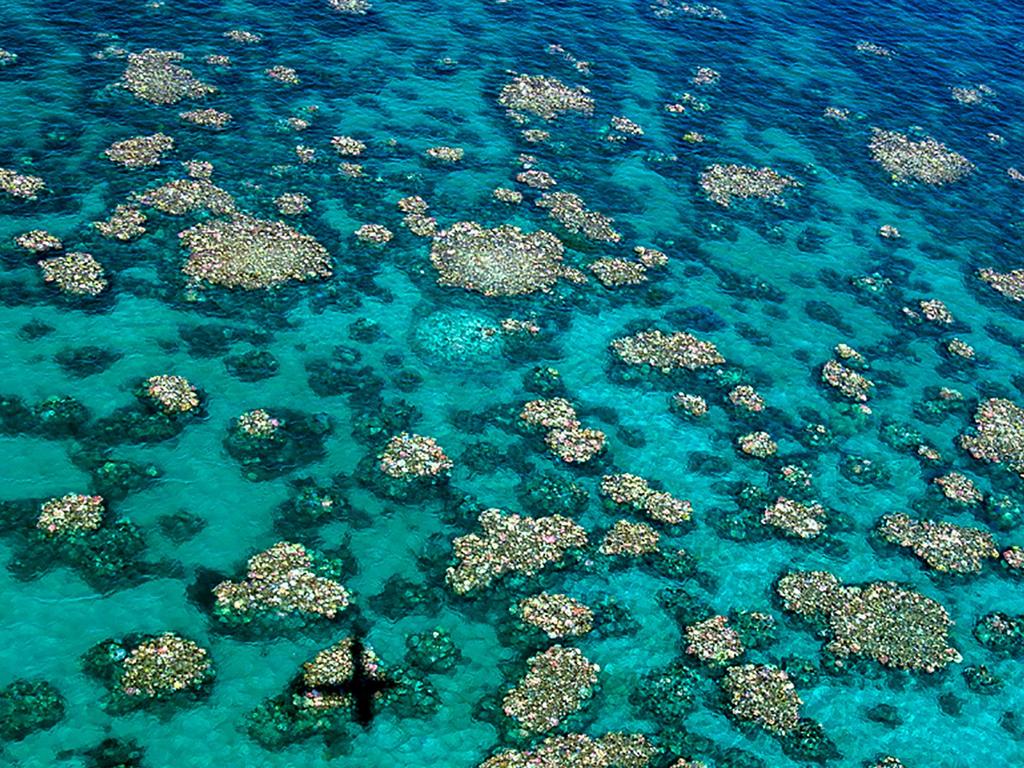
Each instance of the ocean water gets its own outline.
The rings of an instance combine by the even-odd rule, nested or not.
[[[1020,268],[1024,186],[1006,171],[1023,163],[1024,60],[1013,3],[720,1],[718,19],[697,3],[377,2],[361,16],[338,13],[326,0],[43,3],[11,0],[0,9],[0,47],[19,57],[0,71],[0,167],[40,176],[48,186],[34,201],[0,195],[0,395],[32,403],[70,394],[88,408],[88,418],[70,435],[9,426],[0,437],[0,501],[18,503],[101,490],[85,459],[101,420],[134,403],[139,381],[157,374],[183,375],[204,393],[204,413],[169,438],[140,444],[114,433],[105,456],[157,468],[158,478],[107,499],[110,513],[137,525],[148,544],[142,559],[161,565],[144,578],[99,586],[64,564],[38,574],[19,566],[32,529],[4,520],[0,556],[0,687],[16,679],[49,680],[66,700],[61,722],[1,745],[0,764],[29,768],[91,765],[87,752],[108,738],[136,744],[141,766],[478,766],[494,753],[538,743],[511,732],[500,701],[522,676],[527,658],[552,643],[506,631],[514,604],[544,587],[595,605],[611,597],[633,617],[631,633],[564,640],[600,666],[598,690],[581,711],[549,733],[644,733],[659,750],[652,766],[688,757],[716,765],[807,765],[760,728],[731,719],[716,691],[719,674],[686,654],[683,629],[658,602],[660,591],[683,587],[719,614],[754,609],[776,617],[776,640],[739,660],[794,668],[798,656],[819,670],[795,679],[803,716],[818,722],[836,749],[828,764],[854,767],[893,754],[911,768],[1016,763],[1024,759],[1024,731],[1011,715],[1022,709],[1022,660],[984,648],[971,630],[986,612],[1024,613],[1022,582],[995,560],[972,576],[937,575],[906,550],[880,544],[874,530],[883,514],[903,513],[988,529],[1002,550],[1021,541],[1018,518],[1006,524],[939,500],[932,479],[953,470],[968,474],[984,494],[1024,503],[1020,479],[1004,467],[977,462],[958,445],[980,400],[1000,396],[1024,404],[1024,313],[976,278],[978,268]],[[127,244],[101,238],[90,226],[135,192],[181,177],[188,159],[213,162],[213,179],[251,215],[284,221],[319,240],[333,259],[333,277],[269,290],[229,290],[188,282],[177,233],[214,216],[148,213],[147,234]],[[428,675],[441,707],[422,718],[381,705],[371,722],[328,744],[316,737],[268,750],[246,732],[247,713],[287,688],[302,663],[358,627],[386,666],[403,667],[407,635],[441,627],[462,651],[454,670]],[[954,622],[948,639],[964,660],[935,673],[890,670],[873,661],[830,672],[823,637],[784,611],[773,587],[790,570],[829,570],[849,584],[894,580],[944,605]],[[596,280],[527,296],[496,298],[437,283],[429,240],[406,231],[396,202],[407,195],[422,195],[441,229],[465,220],[551,230],[566,243],[565,262],[582,270],[598,256],[631,258],[635,244],[664,250],[670,261],[640,286],[606,289]],[[285,537],[326,551],[344,548],[355,609],[317,631],[225,633],[208,611],[211,574],[239,579],[248,558]],[[591,548],[569,566],[458,597],[444,581],[455,538],[477,530],[471,508],[535,515],[561,511],[523,492],[547,471],[575,481],[587,498],[571,515],[590,532]],[[217,676],[206,697],[121,713],[107,706],[108,690],[83,671],[82,655],[102,640],[169,630],[207,648]],[[692,554],[697,574],[673,577],[637,563],[610,567],[595,546],[617,517],[598,496],[600,477],[617,471],[637,474],[693,505],[693,525],[660,529],[662,548]],[[624,375],[608,348],[612,340],[648,327],[690,332],[713,343],[769,406],[762,414],[737,414],[709,376]],[[224,443],[235,418],[255,407],[326,415],[333,425],[320,453],[269,478],[249,478]],[[813,474],[813,497],[831,512],[828,532],[814,541],[734,528],[739,486],[767,484],[787,462]],[[607,433],[607,453],[585,466],[566,465],[516,425],[536,368],[555,368],[584,424]],[[971,160],[974,170],[952,184],[894,183],[867,150],[873,127],[935,138]],[[435,438],[454,462],[448,486],[395,499],[382,493],[375,459],[384,439],[405,430]],[[547,143],[527,143],[497,97],[516,72],[588,87],[595,111],[526,125],[551,132]],[[116,85],[131,54],[147,48],[180,51],[188,68],[219,92],[170,106],[143,102]],[[95,300],[61,295],[13,238],[43,228],[103,263],[110,286]],[[523,153],[616,224],[618,244],[596,243],[557,226],[516,178]],[[781,205],[754,200],[719,206],[700,189],[701,171],[718,162],[770,167],[799,181]],[[644,675],[683,658],[702,679],[692,712],[676,721],[657,721],[634,703]],[[870,361],[870,414],[857,417],[819,378],[837,343],[849,343]],[[337,483],[349,510],[300,530],[282,509],[301,478]],[[102,156],[113,141],[160,131],[176,142],[156,167],[125,170]],[[430,588],[428,603],[396,613],[373,600],[397,574]],[[887,419],[911,426],[943,456],[931,465],[881,439]],[[507,317],[532,318],[540,332],[514,343],[483,341],[473,330]],[[278,371],[256,382],[240,379],[225,362],[252,349],[272,353]],[[920,402],[940,385],[960,390],[966,404],[941,420],[922,420]],[[112,352],[110,364],[80,377],[59,364],[62,354],[88,345]],[[779,441],[777,459],[761,463],[736,451],[736,437],[760,428]],[[853,483],[840,469],[850,456],[867,456],[888,473],[876,484]],[[684,420],[669,405],[680,390],[704,393],[711,407],[704,419]],[[196,128],[177,113],[204,106],[233,114],[223,132]],[[902,308],[941,299],[956,323],[910,322]],[[358,243],[352,232],[370,222],[391,228],[395,239],[376,250]],[[184,509],[205,524],[190,537],[171,537],[162,521]],[[969,688],[962,671],[982,665],[1005,683],[994,693]],[[308,195],[311,211],[282,217],[272,201],[286,191]],[[797,439],[812,420],[830,425],[837,439],[814,449]],[[856,292],[850,279],[876,273],[892,282],[882,297]],[[330,144],[340,134],[366,142],[363,157],[339,159]],[[638,122],[643,137],[608,141],[612,115]],[[425,160],[426,148],[461,146],[465,157],[451,166]],[[950,89],[991,87],[980,105],[959,104]],[[954,336],[974,347],[974,361],[959,361],[943,351]],[[274,65],[294,68],[301,82],[284,86],[263,74]],[[520,205],[496,203],[490,193],[503,185],[526,193]],[[337,168],[342,159],[363,164],[364,177],[349,180]],[[690,82],[699,66],[721,74],[710,87]],[[232,28],[263,35],[256,45],[223,37]],[[898,716],[888,725],[867,714],[884,703]],[[890,48],[890,57],[859,52],[859,40]],[[316,148],[313,163],[298,162],[295,145]],[[841,123],[822,116],[827,106],[850,110]],[[204,62],[213,53],[231,56],[230,68]],[[334,360],[334,389],[317,377]],[[885,224],[899,228],[898,241],[878,237]],[[458,347],[464,333],[481,348]]]

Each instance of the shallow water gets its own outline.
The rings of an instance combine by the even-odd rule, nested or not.
[[[872,532],[882,514],[905,512],[984,528],[991,521],[936,500],[931,479],[954,469],[968,474],[986,494],[1005,493],[1024,504],[1019,480],[1004,468],[979,463],[957,445],[979,399],[998,396],[1024,403],[1020,361],[1024,314],[974,277],[978,267],[1019,268],[1023,185],[1006,174],[1021,158],[1022,59],[1014,8],[999,3],[828,3],[721,0],[728,21],[656,16],[646,3],[377,3],[365,17],[338,14],[324,0],[77,3],[73,13],[21,0],[3,6],[0,45],[20,58],[0,71],[0,166],[41,176],[49,189],[33,202],[0,196],[0,392],[32,402],[72,394],[92,415],[79,436],[0,435],[0,499],[40,499],[96,489],[75,456],[94,421],[133,403],[138,381],[162,372],[183,375],[204,391],[206,413],[168,441],[114,446],[113,456],[159,467],[161,477],[109,505],[144,532],[147,561],[178,564],[171,573],[101,592],[64,566],[28,581],[0,568],[0,686],[18,678],[50,680],[66,699],[66,717],[54,727],[2,745],[0,763],[19,766],[87,765],[83,752],[110,737],[138,741],[145,766],[387,766],[399,762],[475,767],[496,751],[530,743],[501,733],[479,710],[497,707],[543,639],[525,648],[494,627],[516,601],[544,587],[592,604],[613,595],[639,624],[633,636],[568,640],[600,667],[598,691],[580,714],[552,732],[639,732],[664,747],[668,730],[629,703],[641,676],[684,655],[680,628],[657,603],[659,589],[683,585],[721,614],[738,609],[770,611],[779,622],[778,640],[745,660],[775,664],[794,655],[822,663],[822,641],[781,609],[772,585],[787,570],[829,569],[847,583],[896,580],[942,603],[955,621],[949,639],[965,660],[935,674],[886,671],[874,662],[798,684],[803,716],[819,722],[847,766],[894,754],[910,767],[1019,762],[1024,742],[999,720],[1022,707],[1021,662],[983,648],[970,630],[986,611],[1024,612],[1022,584],[994,561],[972,578],[937,577],[907,551],[878,544]],[[402,666],[407,634],[440,627],[450,631],[463,656],[455,671],[430,676],[442,707],[430,718],[399,717],[387,707],[330,751],[316,738],[271,752],[246,735],[244,718],[262,699],[279,694],[314,652],[353,631],[346,616],[328,631],[247,638],[222,632],[189,591],[203,568],[237,579],[247,558],[282,538],[278,507],[293,493],[289,480],[339,476],[358,520],[336,519],[295,538],[328,550],[345,543],[357,572],[347,579],[371,644],[386,665]],[[696,558],[700,579],[675,580],[635,565],[610,570],[599,561],[457,600],[443,581],[453,539],[474,529],[473,516],[445,511],[443,501],[469,494],[481,505],[529,515],[520,486],[548,470],[573,478],[589,495],[576,517],[596,543],[615,520],[596,493],[601,473],[635,472],[694,505],[692,529],[662,529],[662,548],[684,548]],[[150,214],[147,235],[128,244],[102,239],[88,227],[136,191],[182,176],[179,160],[211,160],[215,181],[252,215],[277,219],[273,199],[285,191],[309,195],[313,211],[288,221],[326,246],[335,266],[332,279],[248,293],[187,285],[176,233],[210,217]],[[662,249],[671,261],[639,288],[560,285],[553,293],[498,299],[435,284],[429,241],[406,232],[395,202],[413,193],[426,199],[441,228],[463,220],[552,230],[566,241],[565,262],[583,269],[598,255],[629,257],[636,244]],[[114,714],[104,708],[107,690],[82,672],[81,655],[107,637],[175,631],[207,647],[217,674],[208,698],[170,711]],[[654,376],[623,380],[608,349],[611,340],[651,325],[712,340],[769,403],[766,415],[739,416],[716,397],[706,418],[689,422],[669,410],[671,395],[685,386]],[[416,408],[408,430],[436,438],[455,463],[447,491],[395,501],[360,482],[380,445],[357,429],[362,419],[400,401]],[[835,513],[827,544],[768,535],[742,541],[724,536],[737,482],[763,485],[788,458],[814,474],[814,497]],[[249,480],[223,445],[234,418],[255,407],[328,414],[334,425],[322,458],[267,481]],[[608,450],[596,471],[566,466],[514,425],[537,366],[556,367],[585,425],[607,432]],[[947,187],[893,183],[867,152],[871,126],[906,132],[915,127],[971,159],[974,173]],[[595,114],[530,123],[552,132],[549,144],[527,144],[495,99],[513,71],[549,75],[590,88]],[[149,105],[115,86],[126,64],[110,48],[180,50],[197,77],[221,89],[201,102]],[[700,667],[706,691],[681,727],[714,743],[706,754],[661,754],[729,766],[725,751],[738,747],[773,767],[799,764],[764,731],[730,722],[714,694],[714,675]],[[557,227],[515,178],[524,151],[624,234],[618,245],[592,244]],[[44,228],[103,263],[111,285],[100,300],[61,297],[13,237]],[[802,183],[783,206],[751,201],[724,208],[707,199],[698,182],[706,165],[735,162],[774,168]],[[444,354],[424,342],[451,309],[488,319],[534,317],[541,333],[516,345],[487,345],[475,355]],[[818,372],[840,341],[859,349],[871,362],[871,415],[852,426]],[[324,395],[311,386],[311,370],[341,345],[356,350],[382,386]],[[161,130],[177,144],[153,169],[124,170],[102,158],[112,141]],[[431,604],[394,622],[369,601],[396,573],[435,587]],[[944,456],[930,467],[880,441],[885,419],[907,422]],[[79,379],[56,363],[58,352],[94,344],[122,355],[106,369]],[[969,405],[936,424],[922,422],[915,407],[933,385],[959,388]],[[280,364],[276,375],[253,383],[232,376],[223,359],[255,348],[269,350]],[[342,133],[367,141],[363,179],[344,179],[329,140]],[[778,439],[780,462],[765,464],[739,454],[736,437],[762,427]],[[838,469],[849,454],[869,456],[892,473],[881,486],[852,484]],[[900,307],[941,298],[958,323],[950,329],[905,322]],[[178,112],[198,105],[232,112],[230,129],[213,133],[179,121]],[[206,521],[195,537],[175,543],[159,519],[182,508]],[[795,438],[810,419],[829,423],[840,436],[831,446],[809,451]],[[960,672],[982,664],[1006,683],[997,694],[972,692]],[[616,144],[605,140],[610,116],[623,114],[643,126],[645,137]],[[849,278],[876,272],[893,281],[884,302],[851,290]],[[376,251],[359,244],[351,233],[366,222],[386,225],[396,238]],[[949,88],[984,83],[996,92],[983,106],[958,105]],[[423,151],[441,143],[465,148],[465,158],[451,167],[424,161]],[[508,455],[475,472],[464,453],[483,440]],[[954,335],[974,346],[976,362],[955,364],[941,349]],[[866,710],[882,702],[894,706],[903,722],[892,728],[866,718]],[[686,91],[710,106],[675,116],[663,110]],[[286,87],[262,74],[276,64],[295,68],[302,82]],[[238,27],[264,35],[257,46],[232,43],[222,33]],[[527,193],[519,207],[490,200],[498,185]],[[688,82],[699,65],[722,73],[712,88]],[[892,48],[891,59],[856,52],[859,39]],[[591,66],[587,75],[545,47],[553,43]],[[14,559],[23,530],[0,540],[1,559]],[[993,531],[1001,549],[1022,541],[1014,527]],[[317,162],[297,164],[295,145],[316,147]],[[844,124],[821,117],[828,105],[851,110]],[[376,339],[351,331],[364,317],[378,324]],[[229,69],[203,63],[214,52],[232,56]],[[959,715],[939,707],[944,693],[960,698]],[[308,116],[310,128],[296,133],[281,121]],[[876,235],[883,223],[899,227],[898,242]],[[211,329],[219,344],[188,335],[195,328]],[[51,327],[42,337],[24,332],[30,322]],[[688,130],[707,136],[699,145],[682,140]]]

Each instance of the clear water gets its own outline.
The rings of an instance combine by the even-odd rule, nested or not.
[[[273,2],[79,2],[72,8],[15,0],[0,9],[0,45],[20,58],[0,73],[0,166],[39,174],[52,190],[34,203],[0,198],[0,391],[31,401],[71,393],[98,418],[132,402],[138,379],[166,371],[186,376],[208,394],[208,415],[166,443],[118,446],[115,455],[159,466],[161,479],[111,505],[146,534],[149,559],[179,562],[181,572],[101,595],[65,567],[26,582],[0,568],[0,685],[16,678],[49,679],[67,699],[67,717],[56,727],[3,746],[0,763],[28,767],[83,764],[80,752],[109,737],[138,740],[149,766],[475,766],[509,742],[476,714],[479,702],[498,703],[531,650],[503,642],[491,624],[520,595],[501,586],[478,601],[457,601],[444,591],[442,561],[418,571],[417,557],[431,541],[447,542],[470,528],[443,515],[437,502],[387,500],[353,482],[345,495],[369,524],[329,523],[316,531],[326,548],[347,541],[359,571],[348,581],[369,627],[367,639],[386,662],[400,665],[408,633],[441,626],[452,633],[465,659],[454,672],[431,677],[444,706],[428,719],[399,718],[383,710],[368,729],[353,729],[348,755],[329,754],[317,739],[270,753],[245,736],[244,714],[285,687],[299,666],[334,635],[243,639],[217,632],[186,591],[200,568],[238,575],[246,557],[278,540],[274,511],[290,494],[288,478],[249,482],[222,446],[231,419],[256,406],[328,413],[336,424],[324,459],[290,475],[356,478],[371,448],[351,435],[360,405],[343,396],[319,397],[310,387],[307,366],[347,344],[385,381],[383,400],[416,406],[415,432],[435,437],[455,460],[451,486],[503,510],[524,511],[516,491],[524,476],[562,467],[537,442],[499,425],[530,397],[523,378],[536,365],[556,367],[589,424],[609,433],[607,467],[646,476],[694,504],[695,529],[664,539],[691,552],[708,579],[690,587],[717,610],[769,609],[780,621],[779,641],[749,658],[772,664],[793,653],[817,660],[822,643],[773,603],[772,583],[785,569],[825,568],[852,582],[889,579],[906,583],[945,605],[956,622],[950,637],[967,664],[984,664],[1007,683],[998,695],[973,694],[956,665],[936,675],[882,673],[877,666],[799,686],[805,715],[820,722],[849,766],[891,753],[910,766],[1015,764],[1024,751],[999,718],[1021,708],[1021,662],[992,655],[973,638],[970,627],[986,611],[1024,612],[1022,588],[994,564],[972,580],[935,579],[909,554],[869,543],[880,515],[913,509],[942,470],[965,470],[986,491],[1021,492],[1007,472],[975,463],[955,443],[974,408],[934,425],[917,420],[913,408],[928,386],[953,385],[971,402],[996,393],[1019,400],[1022,316],[973,277],[977,267],[1020,267],[1021,191],[1005,170],[1022,159],[1020,26],[1013,3],[722,1],[728,22],[656,17],[646,3],[386,2],[359,18],[335,14],[324,0]],[[724,538],[718,522],[734,510],[731,482],[765,482],[763,466],[738,456],[732,442],[750,427],[714,402],[707,420],[688,423],[669,412],[669,383],[624,383],[610,375],[609,341],[642,322],[698,332],[747,373],[774,410],[782,457],[803,451],[789,433],[805,409],[837,423],[839,407],[818,381],[817,368],[843,340],[867,354],[880,385],[867,423],[809,459],[819,500],[848,518],[832,548],[778,538],[742,542]],[[495,300],[434,284],[428,244],[402,229],[396,199],[420,193],[443,227],[464,219],[550,228],[545,212],[528,203],[510,209],[489,201],[493,187],[512,184],[524,150],[591,206],[613,217],[624,238],[609,254],[626,255],[635,243],[662,248],[672,261],[647,287],[609,292],[595,283],[564,296]],[[328,246],[336,265],[332,281],[264,295],[207,291],[203,302],[187,301],[176,234],[196,219],[151,216],[149,234],[130,245],[100,240],[87,228],[135,189],[178,175],[177,160],[212,160],[217,181],[253,213],[272,218],[274,196],[296,190],[312,198],[313,211],[296,224]],[[660,736],[628,702],[641,675],[681,655],[680,631],[654,599],[671,581],[637,568],[583,570],[545,582],[589,602],[611,594],[641,625],[634,637],[576,641],[600,668],[601,689],[575,726],[595,735],[618,729]],[[104,638],[168,629],[209,647],[218,675],[209,700],[169,716],[108,714],[103,688],[81,672],[80,655]],[[108,45],[180,50],[197,75],[221,89],[205,103],[235,115],[232,129],[211,134],[179,122],[180,106],[150,106],[113,87],[125,61],[93,56]],[[916,126],[966,155],[978,168],[968,179],[942,189],[891,184],[866,151],[870,126],[904,131]],[[454,308],[490,317],[535,314],[543,333],[523,356],[431,357],[418,340],[425,319]],[[510,71],[552,75],[591,88],[595,117],[557,121],[549,145],[526,145],[495,100]],[[70,461],[76,442],[12,434],[0,437],[0,498],[14,500],[90,490],[90,477]],[[113,280],[111,303],[93,310],[59,299],[12,237],[33,228],[45,228],[103,261]],[[716,207],[698,189],[699,171],[715,161],[771,165],[805,184],[787,206]],[[774,767],[795,764],[767,734],[731,724],[709,696],[684,725],[724,749],[740,747]],[[899,306],[929,297],[944,300],[979,358],[975,365],[952,369],[939,346],[955,334],[903,323]],[[396,622],[375,613],[367,601],[395,574],[425,579],[447,598]],[[100,155],[113,141],[161,129],[178,143],[158,169],[127,172]],[[884,418],[911,422],[945,457],[930,469],[878,440]],[[255,330],[281,364],[277,376],[248,384],[229,374],[222,357],[245,351]],[[71,377],[54,362],[58,351],[90,343],[124,355],[108,369],[83,379]],[[341,133],[369,142],[361,181],[342,179],[328,141]],[[843,453],[869,455],[893,473],[884,487],[854,485],[837,471]],[[486,472],[471,472],[460,457],[480,439],[524,457]],[[178,545],[161,533],[157,520],[181,508],[205,519],[203,532]],[[894,281],[891,303],[858,301],[847,278],[878,271]],[[180,333],[198,325],[234,329],[226,350],[204,357]],[[644,139],[609,149],[602,135],[610,115],[626,115],[645,127]],[[378,257],[367,259],[350,233],[372,221],[398,233]],[[613,521],[598,502],[596,475],[567,469],[592,496],[579,521],[596,532]],[[997,91],[990,105],[970,108],[953,102],[949,87],[979,83]],[[466,148],[465,160],[453,167],[425,164],[422,151],[440,143]],[[685,90],[700,94],[711,109],[677,116],[662,110]],[[904,722],[890,729],[864,715],[879,702],[895,706]],[[295,67],[302,83],[285,88],[261,74],[273,64]],[[719,85],[702,91],[687,83],[697,65],[721,71]],[[260,46],[230,44],[221,33],[239,26],[265,35]],[[364,317],[379,323],[380,339],[351,340],[348,326]],[[592,64],[589,77],[544,50],[551,43]],[[691,307],[705,307],[721,320],[704,328],[678,319]],[[728,471],[705,475],[692,460],[699,452],[720,456]],[[315,105],[310,129],[296,134],[279,123]],[[862,38],[894,49],[891,60],[856,53]],[[481,413],[494,423],[472,435],[459,411]],[[297,166],[294,145],[316,146],[321,162]],[[775,287],[778,301],[735,288],[758,280]],[[842,328],[819,321],[808,302],[831,306]],[[212,53],[229,53],[235,66],[219,71],[201,62]],[[959,716],[944,713],[938,698],[950,692],[963,700]],[[821,118],[827,105],[852,111],[842,126]],[[875,235],[888,222],[903,233],[898,248]],[[412,392],[396,387],[402,369],[423,377]],[[36,320],[54,328],[32,340],[18,330]],[[974,516],[945,507],[943,519],[983,526]],[[434,70],[441,56],[458,60],[454,74]],[[592,256],[570,248],[566,259],[582,267]],[[1011,529],[996,533],[1001,547],[1020,541]],[[688,129],[709,137],[697,146],[681,140]]]

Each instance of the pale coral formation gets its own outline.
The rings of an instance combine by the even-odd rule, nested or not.
[[[846,398],[860,402],[866,402],[871,396],[875,386],[872,381],[858,372],[851,369],[836,360],[832,359],[823,364],[821,375],[822,382],[833,388]]]
[[[393,232],[385,226],[377,224],[364,224],[355,230],[354,235],[360,242],[377,245],[382,245],[388,243],[393,237]]]
[[[774,503],[763,510],[761,519],[762,523],[779,529],[792,536],[804,539],[815,538],[824,532],[827,513],[824,507],[816,502],[807,504],[780,496]]]
[[[332,619],[350,605],[350,593],[338,582],[317,573],[314,555],[301,544],[280,541],[269,549],[255,555],[249,560],[246,578],[239,582],[223,581],[213,588],[216,615],[230,618],[256,612],[265,612],[281,616],[297,613]]]
[[[979,279],[986,283],[999,293],[1012,300],[1018,302],[1024,301],[1024,269],[1017,269],[1002,273],[990,268],[983,268],[978,271]]]
[[[552,736],[530,749],[503,751],[485,760],[478,768],[647,768],[657,751],[644,736],[618,733],[611,733],[600,739],[594,739],[579,732],[565,735]]]
[[[717,615],[710,618],[687,626],[684,631],[686,653],[694,656],[706,663],[722,665],[743,655],[744,647],[739,635],[729,624],[728,619],[724,616]]]
[[[153,376],[147,379],[144,384],[144,393],[155,405],[168,414],[186,413],[196,409],[202,404],[198,389],[185,378],[178,375],[163,374]]]
[[[398,479],[421,478],[432,478],[448,474],[454,464],[436,440],[430,437],[403,432],[389,440],[378,458],[380,470],[389,476]]]
[[[281,215],[290,216],[295,216],[302,215],[310,211],[310,199],[307,195],[300,193],[284,193],[273,200],[275,205]]]
[[[551,639],[586,635],[593,628],[594,618],[593,612],[587,605],[564,594],[543,592],[521,600],[517,607],[523,621],[543,631]]]
[[[438,285],[455,286],[490,296],[511,296],[550,291],[563,273],[562,257],[564,249],[561,242],[551,233],[541,230],[527,234],[517,227],[506,225],[488,229],[474,222],[459,222],[436,235],[430,254],[431,261],[438,273]]]
[[[740,436],[737,440],[737,445],[744,454],[761,459],[765,459],[776,454],[778,450],[778,444],[771,438],[770,434],[764,431],[756,431]]]
[[[589,264],[587,268],[591,271],[601,284],[609,288],[613,288],[632,285],[637,285],[647,281],[646,268],[643,264],[620,258],[601,258]]]
[[[713,343],[701,340],[689,333],[681,332],[666,334],[658,330],[640,332],[631,336],[615,339],[611,344],[612,351],[621,361],[629,365],[648,366],[666,373],[676,370],[696,370],[713,367],[726,362]]]
[[[300,282],[330,277],[332,273],[330,256],[327,250],[311,236],[303,234],[281,222],[262,220],[240,215],[233,218],[208,221],[179,233],[181,244],[188,252],[188,259],[181,271],[187,276],[223,287],[250,290],[272,287],[293,280]]]
[[[592,695],[597,680],[598,666],[590,662],[578,649],[556,645],[529,659],[527,673],[514,689],[509,691],[503,701],[503,711],[510,717],[516,720],[521,728],[528,733],[543,733],[559,725],[565,718],[579,710]]]
[[[590,115],[594,109],[594,101],[589,95],[588,89],[581,87],[571,87],[552,77],[520,74],[502,88],[498,100],[499,104],[515,112],[525,112],[536,115],[546,120],[551,120],[563,114],[575,112]]]
[[[39,229],[22,233],[15,238],[15,243],[20,247],[35,253],[39,253],[52,250],[58,250],[62,249],[63,245],[62,241],[56,236],[44,230]]]
[[[945,475],[934,478],[932,482],[939,487],[945,497],[951,501],[966,506],[973,506],[983,501],[984,496],[974,481],[962,473],[954,471]]]
[[[567,192],[549,192],[541,195],[536,202],[537,206],[548,209],[550,217],[574,234],[581,234],[589,239],[602,242],[618,243],[622,236],[613,228],[614,220],[596,211],[590,210],[579,195]]]
[[[72,252],[62,256],[57,256],[39,261],[38,265],[42,271],[45,282],[54,283],[62,293],[83,296],[96,296],[103,292],[108,286],[104,268],[91,254],[82,252]]]
[[[218,91],[215,87],[206,84],[197,79],[192,72],[178,63],[184,59],[184,54],[174,51],[165,51],[154,49],[146,49],[137,54],[129,54],[127,67],[120,80],[120,84],[138,99],[161,105],[170,105],[185,99],[199,98]]]
[[[465,155],[465,151],[462,147],[442,146],[429,147],[425,152],[426,158],[442,163],[452,164],[461,161]]]
[[[618,520],[605,535],[600,544],[600,553],[607,555],[637,557],[658,552],[661,534],[645,523],[635,523],[625,520]]]
[[[960,439],[961,446],[977,460],[1005,465],[1008,469],[1024,477],[1024,410],[1009,400],[998,398],[992,398],[980,403],[974,416],[975,428],[974,433],[962,435]]]
[[[644,478],[630,474],[604,475],[600,485],[600,493],[616,504],[625,506],[658,522],[677,524],[690,520],[692,516],[692,506],[689,501],[678,499],[666,492],[654,491]]]
[[[179,113],[179,118],[185,121],[201,127],[220,129],[226,128],[233,120],[233,116],[231,113],[211,108],[185,111]]]
[[[46,190],[46,184],[42,178],[26,174],[22,174],[6,168],[0,168],[0,191],[13,198],[25,200],[36,200],[40,192]]]
[[[105,508],[103,497],[96,495],[68,494],[62,497],[50,499],[41,505],[36,527],[48,536],[60,536],[96,530],[102,525]]]
[[[119,204],[106,220],[91,222],[93,226],[102,237],[119,241],[126,242],[135,239],[146,233],[145,224],[148,218],[140,209],[133,205]]]
[[[971,173],[975,166],[963,156],[949,149],[943,144],[929,137],[916,141],[899,132],[874,129],[869,146],[872,158],[888,172],[894,182],[916,181],[937,186],[956,181]]]
[[[212,673],[212,666],[207,651],[196,643],[171,632],[144,641],[131,650],[123,660],[123,672],[118,683],[128,696],[154,697],[200,687],[207,682]]]
[[[785,671],[771,665],[746,664],[728,668],[722,680],[722,687],[728,697],[729,711],[737,719],[755,723],[773,735],[784,736],[794,731],[799,724],[802,701],[797,693],[794,685]]]
[[[879,534],[887,541],[909,549],[929,567],[937,571],[963,574],[980,572],[985,560],[999,558],[999,552],[994,537],[986,531],[976,528],[965,527],[942,521],[916,520],[904,514],[884,515],[878,526]]]
[[[700,176],[700,186],[713,202],[728,208],[734,200],[758,199],[778,205],[785,205],[784,193],[789,189],[800,188],[801,184],[792,178],[781,174],[768,167],[761,168],[734,164],[715,164],[705,169]]]
[[[825,648],[839,660],[849,656],[867,656],[888,667],[933,672],[961,659],[960,654],[948,644],[949,628],[953,623],[945,609],[934,600],[890,582],[876,582],[858,586],[845,586],[831,573],[821,571],[788,573],[777,582],[776,589],[787,610],[824,621],[831,637]]]
[[[138,202],[170,215],[181,216],[200,210],[205,210],[213,214],[230,214],[235,212],[235,201],[229,193],[205,179],[193,179],[189,178],[170,181],[144,192],[137,197]]]
[[[366,149],[365,143],[350,136],[341,135],[332,137],[331,142],[332,147],[340,156],[347,157],[352,157],[361,155]]]
[[[235,426],[241,433],[253,438],[262,439],[268,439],[277,434],[282,422],[264,409],[253,409],[242,414],[237,418]]]
[[[141,168],[159,165],[163,155],[170,151],[174,148],[174,138],[163,133],[158,133],[150,135],[140,135],[116,142],[106,149],[104,154],[110,161],[128,168]]]
[[[536,518],[503,514],[499,509],[488,509],[481,513],[479,520],[482,534],[473,533],[454,539],[453,546],[456,564],[447,570],[446,579],[455,593],[462,594],[484,588],[508,573],[517,573],[527,576],[532,576],[546,566],[561,561],[569,550],[584,547],[587,543],[587,532],[570,519],[560,515]]]

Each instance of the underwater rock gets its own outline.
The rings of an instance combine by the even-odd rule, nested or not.
[[[333,431],[333,422],[327,414],[306,414],[290,409],[276,408],[271,410],[255,409],[239,416],[229,428],[224,441],[225,450],[241,465],[243,477],[255,481],[268,481],[320,460],[326,455],[325,441]]]
[[[7,742],[20,740],[37,731],[50,728],[63,720],[65,712],[65,700],[58,690],[51,684],[45,681],[33,681],[21,679],[0,688],[0,740]]]

